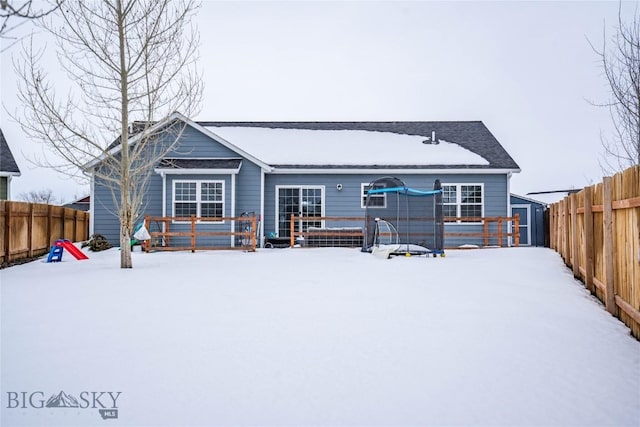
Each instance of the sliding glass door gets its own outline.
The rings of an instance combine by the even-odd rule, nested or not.
[[[290,220],[292,214],[298,217],[322,217],[324,210],[324,187],[316,186],[278,186],[276,190],[277,194],[277,210],[276,214],[277,222],[277,229],[279,237],[290,237],[291,233],[291,224]],[[305,231],[310,227],[322,227],[322,220],[305,220],[303,221],[299,220],[294,223],[294,231]]]

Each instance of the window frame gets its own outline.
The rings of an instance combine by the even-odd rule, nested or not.
[[[190,179],[180,179],[172,181],[171,206],[173,218],[177,217],[176,212],[176,203],[184,202],[191,203],[196,203],[196,217],[201,218],[202,208],[202,204],[211,203],[220,204],[222,211],[222,218],[225,218],[226,195],[225,190],[225,180]],[[176,185],[182,183],[196,183],[196,196],[195,200],[181,201],[176,201]],[[202,184],[220,184],[221,188],[221,201],[203,200],[202,198]],[[205,221],[199,220],[195,222],[199,223],[224,224],[225,220],[224,219],[220,221]],[[179,224],[187,224],[191,221],[182,221],[172,220],[172,223]]]
[[[485,218],[485,198],[484,183],[461,183],[442,183],[442,188],[444,192],[445,187],[455,187],[456,191],[456,203],[445,203],[443,199],[443,206],[456,206],[456,220],[449,221],[445,221],[445,224],[452,224],[471,225],[484,224],[484,220],[480,221],[463,221],[459,218],[462,218],[461,211],[463,206],[480,206],[481,212],[481,217]],[[462,203],[462,187],[465,186],[480,187],[480,203]]]
[[[361,208],[366,209],[367,207],[366,200],[368,188],[371,184],[370,182],[368,183],[361,183],[361,190],[360,194]],[[382,198],[384,201],[383,206],[369,206],[370,209],[387,209],[387,198],[385,193],[382,194],[378,195],[371,196],[377,198]]]

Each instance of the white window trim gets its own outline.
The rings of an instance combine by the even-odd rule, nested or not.
[[[485,198],[484,183],[442,183],[442,187],[449,186],[456,186],[456,217],[461,218],[462,195],[461,186],[481,186],[481,217],[485,217]],[[446,225],[473,225],[484,224],[484,221],[474,222],[463,222],[459,220],[453,222],[445,222]],[[444,207],[444,201],[443,204]]]
[[[226,201],[225,184],[225,180],[192,180],[187,179],[183,180],[172,180],[172,188],[171,201],[172,217],[176,217],[175,210],[176,199],[175,199],[176,183],[196,183],[196,198],[197,212],[196,216],[200,218],[202,201],[201,196],[201,183],[220,183],[222,187],[222,202],[217,202],[222,204],[223,219],[225,214]],[[224,220],[220,221],[197,221],[197,223],[224,224]],[[189,224],[191,221],[180,221],[172,220],[172,223],[177,224]],[[204,202],[210,202],[209,200]]]
[[[361,189],[360,193],[361,207],[362,209],[366,209],[365,196],[365,188],[370,186],[371,183],[361,183]],[[384,194],[379,195],[382,196],[384,200],[384,205],[382,206],[371,206],[368,208],[373,209],[385,209],[387,206],[387,199],[386,194],[382,193]]]

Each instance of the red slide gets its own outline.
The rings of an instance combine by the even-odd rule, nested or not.
[[[69,240],[65,240],[59,243],[57,241],[56,244],[59,244],[78,260],[84,260],[89,258],[79,249],[71,242]]]

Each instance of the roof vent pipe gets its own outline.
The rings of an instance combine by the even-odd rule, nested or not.
[[[421,142],[424,144],[429,144],[436,145],[440,143],[438,142],[440,141],[436,140],[436,132],[432,130],[431,137],[426,139]]]
[[[437,138],[436,140],[436,134],[435,129],[433,132],[432,130],[432,135],[431,140],[432,144],[438,145],[440,142]]]

